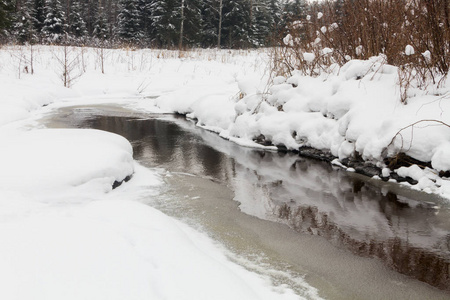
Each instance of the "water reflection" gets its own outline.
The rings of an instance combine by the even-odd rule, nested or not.
[[[381,258],[388,266],[402,273],[443,289],[450,289],[449,273],[450,269],[450,227],[448,221],[450,216],[448,209],[437,210],[417,200],[398,195],[370,184],[367,180],[340,170],[336,170],[328,164],[292,156],[281,157],[275,153],[267,153],[263,155],[253,154],[237,160],[235,187],[237,201],[241,202],[241,209],[250,214],[263,218],[284,222],[297,231],[322,236],[335,245],[349,250],[358,255]]]
[[[424,194],[407,191],[393,192],[388,185],[337,169],[329,164],[302,158],[295,155],[256,151],[244,148],[224,140],[216,135],[197,128],[183,119],[168,116],[148,119],[129,118],[97,115],[91,111],[80,111],[76,114],[66,113],[64,122],[70,126],[96,128],[121,134],[132,142],[136,159],[148,166],[159,166],[172,171],[184,172],[208,177],[228,185],[232,188],[243,212],[264,219],[285,223],[298,232],[321,236],[333,244],[359,255],[379,258],[393,269],[442,289],[450,290],[450,215],[448,207],[441,203],[442,208],[437,209],[423,202]]]

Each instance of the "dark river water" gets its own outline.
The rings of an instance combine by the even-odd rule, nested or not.
[[[448,203],[436,197],[351,173],[325,163],[303,158],[296,155],[254,150],[238,146],[196,126],[192,122],[177,116],[138,114],[111,107],[76,107],[60,109],[43,121],[49,127],[95,128],[120,134],[132,142],[135,159],[145,166],[159,169],[167,184],[159,197],[147,200],[149,204],[206,232],[226,247],[235,261],[250,269],[268,276],[276,283],[287,285],[306,298],[316,297],[309,287],[315,287],[320,297],[331,299],[450,299],[450,208]]]

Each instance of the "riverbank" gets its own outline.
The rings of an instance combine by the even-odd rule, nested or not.
[[[240,93],[231,99],[201,99],[186,103],[181,90],[178,97],[166,96],[156,99],[156,105],[167,110],[183,113],[196,120],[199,126],[216,132],[225,138],[249,147],[262,147],[272,150],[297,152],[302,155],[327,161],[351,171],[387,181],[393,181],[427,193],[434,193],[450,199],[450,181],[449,177],[450,163],[450,101],[450,86],[445,80],[425,88],[409,87],[407,104],[401,103],[397,68],[386,64],[381,56],[366,61],[352,60],[342,67],[314,78],[296,73],[287,78],[281,76],[274,78],[273,85],[269,88],[257,80],[248,78],[238,82]]]
[[[63,47],[39,47],[14,47],[1,49],[0,55],[5,63],[0,72],[4,93],[0,105],[2,114],[0,124],[8,123],[28,117],[33,111],[51,103],[76,98],[80,101],[99,101],[103,98],[137,97],[134,107],[150,112],[183,114],[196,121],[197,125],[217,133],[223,137],[244,146],[298,152],[305,156],[322,159],[367,176],[400,183],[414,189],[436,194],[450,200],[450,142],[447,138],[450,134],[450,88],[449,80],[430,85],[426,89],[412,86],[408,90],[407,104],[400,103],[397,68],[387,65],[381,56],[366,61],[352,60],[341,68],[335,68],[315,78],[294,73],[289,78],[277,77],[270,86],[269,55],[263,51],[230,51],[202,50],[186,52],[155,50],[118,50],[71,48],[65,52]],[[69,76],[70,88],[63,88],[62,66],[59,58],[65,54],[73,64]],[[31,53],[34,59],[32,75],[30,65]]]
[[[265,51],[228,51],[202,50],[187,52],[152,50],[117,50],[74,48],[64,51],[63,47],[39,47],[14,47],[1,49],[0,55],[5,63],[0,72],[4,93],[0,105],[2,114],[0,124],[10,123],[27,117],[35,110],[51,103],[76,98],[80,101],[99,101],[103,98],[137,97],[134,106],[145,111],[163,113],[180,113],[196,121],[197,125],[217,133],[223,137],[244,146],[263,148],[268,150],[293,151],[309,157],[321,159],[367,176],[400,183],[414,189],[436,194],[450,200],[450,142],[447,138],[450,134],[450,85],[446,79],[425,88],[411,86],[408,90],[407,104],[400,103],[397,68],[387,65],[381,56],[366,61],[352,60],[341,68],[335,68],[315,78],[294,73],[289,77],[276,77],[270,86],[269,57]],[[63,78],[61,59],[65,54],[72,63],[69,78]],[[70,82],[70,88],[63,88],[63,81]],[[31,54],[34,61],[31,69]]]

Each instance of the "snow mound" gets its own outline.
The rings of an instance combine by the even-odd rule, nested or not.
[[[439,171],[446,171],[450,170],[450,142],[445,142],[436,147],[434,154],[431,159],[431,161],[433,168]]]
[[[128,176],[132,175],[133,171],[132,147],[126,139],[118,135],[97,130],[73,129],[43,129],[24,132],[16,132],[0,135],[3,145],[0,149],[0,189],[32,194],[51,194],[79,186],[89,189],[93,187],[104,192],[111,190],[115,181],[121,182]]]
[[[312,62],[313,62],[315,58],[315,54],[314,53],[304,52],[303,55],[304,60],[311,63]]]

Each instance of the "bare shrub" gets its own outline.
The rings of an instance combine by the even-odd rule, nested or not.
[[[18,73],[18,77],[20,80],[21,76],[21,73],[34,74],[34,66],[35,50],[32,44],[28,46],[21,46],[13,47],[11,52],[10,53],[13,59],[16,61]]]
[[[81,53],[78,53],[77,49],[78,48],[66,45],[56,49],[60,51],[52,53],[56,60],[60,69],[61,73],[60,75],[62,80],[65,87],[71,87],[73,81],[80,77],[82,73]]]
[[[406,92],[413,81],[418,88],[425,88],[430,84],[438,84],[443,82],[450,70],[450,0],[330,0],[312,3],[309,7],[306,14],[288,24],[287,33],[279,38],[281,47],[274,49],[272,54],[273,62],[273,70],[279,75],[289,75],[294,70],[299,70],[303,75],[315,76],[335,65],[341,66],[351,59],[365,59],[382,54],[387,58],[387,63],[399,67],[399,83],[401,87],[401,101],[406,103]],[[406,47],[414,50],[409,53],[404,52]]]

